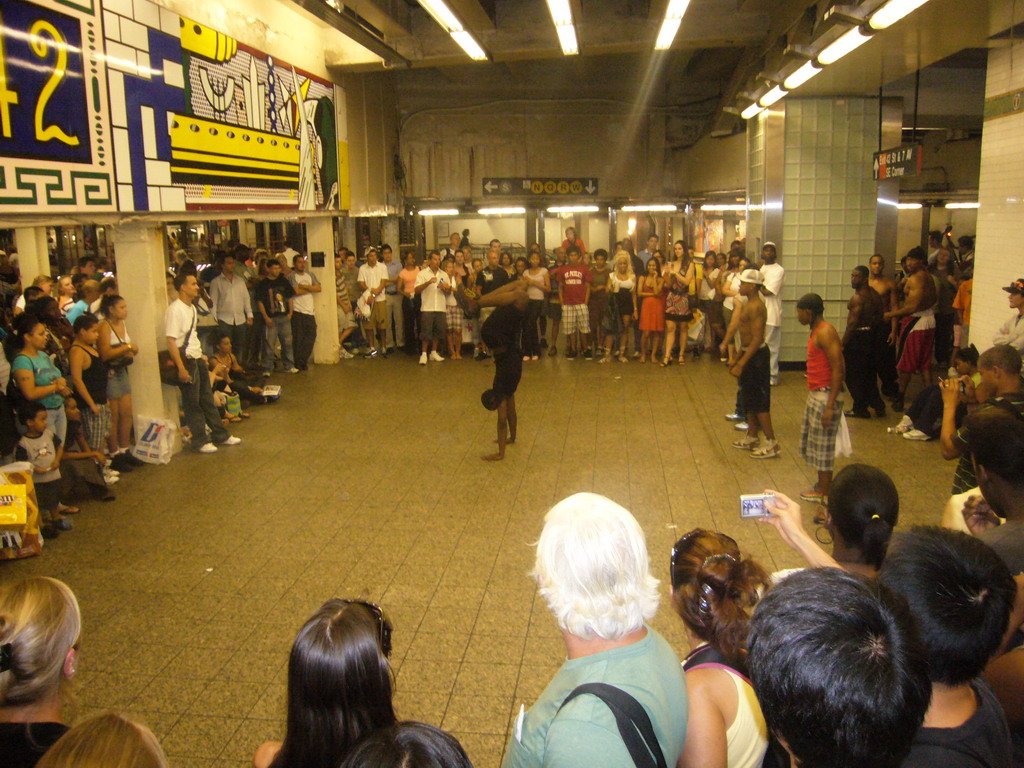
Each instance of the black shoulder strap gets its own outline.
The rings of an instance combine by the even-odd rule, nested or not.
[[[615,718],[620,735],[637,768],[668,768],[649,717],[644,709],[635,698],[617,687],[604,683],[587,683],[577,687],[568,695],[559,707],[559,711],[580,694],[589,694],[598,697],[608,706]]]
[[[988,402],[991,406],[1009,413],[1019,420],[1024,421],[1024,413],[1018,408],[1009,400],[1001,396],[991,398]]]

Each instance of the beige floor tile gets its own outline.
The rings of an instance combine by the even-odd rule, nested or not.
[[[483,733],[504,736],[512,704],[512,698],[508,696],[476,696],[455,694],[451,698],[442,725],[446,730],[458,732]]]

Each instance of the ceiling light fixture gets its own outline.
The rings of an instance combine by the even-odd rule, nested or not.
[[[741,112],[741,117],[745,120],[751,119],[761,113],[765,109],[756,102],[754,102]]]
[[[600,210],[599,206],[593,205],[567,205],[565,206],[550,206],[545,210],[549,213],[559,214],[570,213],[590,213],[597,212]]]
[[[891,0],[869,17],[868,25],[875,30],[883,30],[894,24],[926,3],[928,0]]]
[[[660,28],[655,45],[655,50],[667,50],[671,47],[691,0],[670,0],[667,7],[665,17]]]
[[[944,207],[947,209],[976,209],[980,208],[980,202],[947,202]]]
[[[466,30],[459,19],[443,0],[418,0],[419,3],[468,55],[474,61],[488,60],[487,54],[470,32]]]
[[[579,53],[579,47],[571,8],[569,0],[547,0],[550,13],[558,35],[560,46],[564,55],[575,55]]]
[[[745,211],[748,207],[744,204],[702,204],[700,210],[706,212],[734,212]]]
[[[775,86],[758,100],[757,104],[764,108],[768,108],[784,97],[787,91],[781,86]]]
[[[425,216],[453,216],[461,214],[458,208],[438,208],[436,209],[422,209],[417,211],[418,215]]]
[[[900,210],[919,210],[923,208],[923,204],[919,203],[897,203],[896,208]]]
[[[783,87],[788,91],[794,90],[805,83],[823,70],[812,61],[808,61],[786,78],[783,83]]]
[[[638,204],[634,205],[625,205],[620,209],[625,212],[674,212],[678,210],[677,206],[673,204]]]
[[[870,36],[865,34],[860,27],[853,27],[823,49],[817,56],[817,61],[820,65],[829,66],[848,54],[870,39]]]
[[[479,208],[477,212],[480,215],[489,216],[512,215],[521,215],[526,213],[526,207],[512,207],[491,207]]]

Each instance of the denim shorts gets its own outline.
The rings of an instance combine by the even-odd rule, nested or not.
[[[125,368],[112,370],[107,385],[107,396],[108,400],[116,400],[127,395],[131,394],[131,389],[130,382],[127,370]]]

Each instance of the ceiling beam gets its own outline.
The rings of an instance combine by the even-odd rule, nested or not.
[[[292,2],[333,28],[339,31],[373,53],[379,56],[384,60],[385,66],[391,67],[402,66],[406,67],[410,65],[410,61],[362,25],[351,16],[341,13],[321,0],[292,0]],[[380,69],[379,65],[371,67],[376,70]]]

